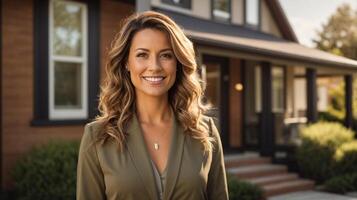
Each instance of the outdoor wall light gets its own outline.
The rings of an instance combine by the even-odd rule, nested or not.
[[[239,83],[235,84],[235,89],[238,91],[242,91],[243,89],[243,84],[242,83]]]

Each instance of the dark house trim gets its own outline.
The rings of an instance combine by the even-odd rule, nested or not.
[[[48,119],[48,65],[49,59],[48,46],[49,34],[48,30],[49,18],[49,1],[34,0],[34,5],[34,102],[34,120],[41,120]]]
[[[262,78],[261,76],[262,83],[261,81],[262,93],[262,105],[261,122],[260,141],[259,139],[260,145],[260,154],[263,156],[273,156],[274,152],[274,146],[275,136],[273,133],[273,124],[272,101],[272,73],[271,75],[272,68],[271,63],[267,62],[262,62],[261,64]]]
[[[64,126],[62,125],[70,126],[75,125],[83,125],[92,121],[88,119],[89,120],[50,120],[46,119],[42,120],[40,119],[36,119],[38,120],[33,120],[31,123],[32,126]]]
[[[100,0],[93,0],[88,2],[88,20],[89,24],[88,29],[88,69],[88,118],[93,119],[98,113],[98,102],[100,71],[100,59],[99,61],[100,55]]]
[[[2,40],[2,33],[3,27],[2,29],[3,24],[2,17],[2,5],[3,1],[1,1],[0,4],[0,156],[0,173],[2,173],[3,165],[2,166],[3,162],[2,160],[3,158],[2,144],[3,140],[2,141],[3,135],[3,127],[2,122],[3,118],[2,101],[3,96],[2,91],[2,82],[3,78],[2,75],[2,68],[3,70],[2,63],[2,51],[3,47]],[[0,188],[0,197],[2,197],[2,193],[3,188],[2,183],[2,174],[0,177],[1,190]]]
[[[34,3],[34,106],[34,117],[31,123],[32,126],[63,125],[80,125],[95,117],[98,112],[97,109],[98,102],[97,101],[97,95],[99,91],[99,48],[100,50],[99,41],[100,36],[99,33],[99,16],[100,5],[99,0],[88,1],[88,59],[88,119],[78,120],[50,120],[48,107],[49,103],[48,84],[49,79],[48,74],[48,65],[49,61],[48,46],[49,34],[48,30],[49,22],[49,1],[35,0]]]
[[[309,123],[313,123],[317,121],[318,117],[317,106],[317,85],[316,80],[317,74],[316,69],[308,68],[306,69],[307,93],[307,111],[306,115]]]
[[[257,25],[251,24],[250,25],[247,21],[246,14],[247,16],[246,3],[247,0],[244,0],[243,3],[243,23],[245,27],[256,30],[261,30],[261,1],[263,0],[258,0],[258,23]]]
[[[344,76],[345,86],[345,108],[346,112],[345,121],[345,126],[348,128],[353,128],[353,107],[352,103],[353,99],[353,75],[349,74]]]

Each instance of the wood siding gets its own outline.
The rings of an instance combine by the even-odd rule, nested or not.
[[[231,147],[241,147],[242,143],[242,127],[243,117],[242,113],[243,113],[242,107],[243,103],[243,90],[238,92],[235,88],[235,84],[239,83],[243,84],[242,79],[242,73],[241,60],[240,60],[236,58],[230,58],[229,71],[230,80],[228,81],[230,82],[229,87],[229,108],[230,106],[229,115],[229,122],[230,120],[229,129],[229,142]]]

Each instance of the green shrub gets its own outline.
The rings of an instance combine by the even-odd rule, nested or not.
[[[354,141],[343,144],[336,150],[334,158],[335,158],[335,163],[334,170],[336,175],[346,174],[353,173],[357,173],[357,141]]]
[[[310,178],[314,179],[317,183],[321,183],[330,178],[333,174],[334,156],[336,149],[344,143],[352,141],[354,133],[350,130],[338,123],[324,122],[318,122],[320,123],[313,124],[306,127],[301,130],[301,136],[302,142],[300,146],[298,147],[296,156],[299,167],[304,176]]]
[[[263,191],[262,190],[259,186],[243,181],[240,180],[230,175],[229,174],[227,178],[228,184],[229,196],[230,200],[258,200],[262,199],[263,195]]]
[[[357,173],[353,173],[351,174],[347,174],[334,177],[329,180],[325,182],[324,186],[325,190],[331,192],[336,193],[343,194],[347,192],[357,191]]]
[[[19,199],[27,200],[34,199],[38,200],[45,199],[49,199],[53,200],[60,199],[75,199],[76,191],[76,170],[79,145],[79,141],[70,141],[72,142],[59,141],[55,142],[53,141],[45,145],[35,148],[22,158],[15,166],[12,172],[12,175],[15,182],[15,190]]]
[[[318,115],[318,120],[321,121],[333,122],[337,122],[341,124],[344,124],[344,117],[340,118],[333,114],[329,112],[319,112]]]

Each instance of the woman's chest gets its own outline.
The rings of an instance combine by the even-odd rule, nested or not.
[[[136,197],[142,195],[148,195],[148,193],[156,193],[153,168],[147,158],[134,156],[141,156],[133,154],[127,150],[119,154],[115,149],[106,149],[101,151],[100,150],[98,155],[103,174],[106,187],[106,193],[108,197],[113,196],[123,197],[128,196]],[[167,173],[165,185],[170,186],[165,188],[174,191],[172,192],[193,193],[191,192],[205,194],[206,190],[211,160],[211,154],[204,154],[199,150],[190,144],[184,145],[182,153],[181,160],[177,166],[173,166],[173,164],[178,162],[167,163]],[[171,155],[172,157],[168,159],[171,161],[180,156],[178,155]]]

